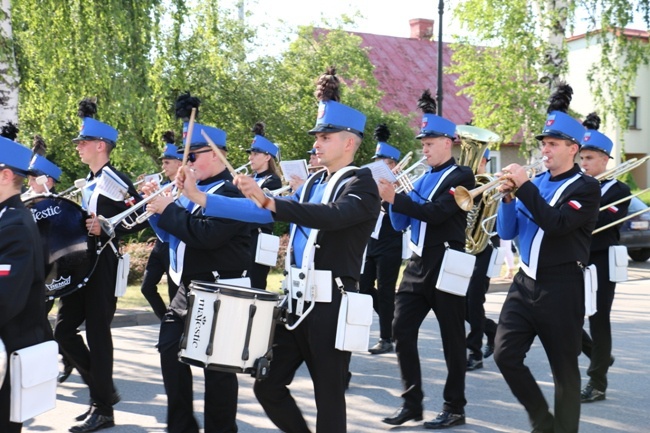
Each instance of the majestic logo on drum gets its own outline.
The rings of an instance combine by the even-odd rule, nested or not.
[[[207,323],[207,319],[204,313],[205,299],[201,298],[199,300],[196,312],[196,317],[194,318],[194,322],[195,326],[192,338],[192,344],[194,348],[198,348],[201,337],[201,331],[202,327]]]
[[[56,205],[52,205],[42,210],[38,210],[33,208],[31,209],[33,217],[36,222],[42,219],[45,219],[56,215],[61,214],[61,210],[60,206]]]
[[[71,276],[66,277],[65,279],[62,275],[59,279],[53,279],[51,283],[49,284],[45,284],[47,291],[55,291],[65,287],[69,285],[71,281]]]

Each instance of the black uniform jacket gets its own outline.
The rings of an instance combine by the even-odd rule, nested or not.
[[[267,171],[263,172],[257,174],[257,178],[266,178],[260,186],[261,188],[266,189],[270,191],[276,190],[282,187],[282,182],[279,176],[268,169]],[[258,232],[258,228],[262,228],[262,232],[270,234],[273,230],[273,223],[269,223],[267,224],[252,224],[253,230],[253,234]],[[255,244],[257,241],[257,236],[255,236]]]
[[[619,224],[593,235],[591,246],[591,252],[607,250],[610,246],[619,244],[620,234],[619,230],[620,224]],[[601,189],[607,186],[610,182],[614,182],[612,186],[608,188],[605,194],[601,197],[600,206],[603,207],[623,198],[631,196],[630,188],[625,184],[617,180],[609,180],[601,183]],[[609,208],[599,212],[596,228],[602,227],[627,216],[630,200],[609,207]]]
[[[333,277],[347,277],[359,281],[363,253],[379,213],[380,201],[377,186],[369,169],[362,168],[357,170],[353,178],[344,185],[335,200],[325,204],[317,203],[302,203],[291,200],[275,200],[276,211],[273,217],[277,220],[291,222],[299,225],[320,230],[317,240],[319,247],[315,250],[315,269],[331,270]],[[326,175],[324,170],[322,175]]]
[[[44,298],[44,261],[39,232],[30,211],[23,204],[18,194],[0,203],[0,336],[3,340],[8,354],[18,349],[34,345],[53,338],[51,328],[47,320]]]
[[[394,229],[390,221],[389,208],[389,204],[383,201],[382,206],[384,212],[380,212],[379,218],[383,218],[377,240],[371,237],[368,243],[367,252],[366,251],[367,256],[377,256],[382,254],[386,251],[391,251],[402,248],[402,242],[403,232]]]

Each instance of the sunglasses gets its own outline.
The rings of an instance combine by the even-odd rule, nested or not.
[[[212,152],[211,148],[206,150],[195,152],[189,152],[188,155],[188,161],[192,163],[194,163],[195,162],[197,158],[196,155],[204,153]]]

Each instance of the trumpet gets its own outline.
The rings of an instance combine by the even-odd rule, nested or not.
[[[234,170],[235,173],[238,174],[248,175],[249,173],[249,169],[248,169],[251,164],[250,160],[249,162],[239,167]]]
[[[285,185],[280,188],[273,190],[264,189],[264,192],[268,195],[275,196],[273,197],[279,196],[283,194],[291,189],[291,185]]]
[[[422,158],[407,168],[397,173],[396,180],[398,184],[396,188],[396,193],[406,192],[407,193],[411,192],[414,188],[414,184],[427,172],[428,166],[424,162],[427,158],[422,156]]]
[[[392,170],[395,174],[398,174],[403,171],[412,158],[413,154],[413,151],[409,151],[394,167]]]
[[[106,218],[100,215],[97,217],[102,231],[111,237],[115,237],[115,229],[120,225],[126,229],[130,229],[139,224],[143,223],[154,214],[146,211],[134,217],[133,214],[145,206],[155,198],[169,190],[174,186],[174,183],[167,184],[150,195],[121,213],[110,218]]]
[[[139,176],[137,181],[132,184],[136,186],[144,182],[148,182],[153,181],[159,185],[162,183],[163,179],[163,175],[164,171],[161,171],[161,172],[149,175],[144,174]]]
[[[454,199],[460,208],[465,211],[470,211],[474,205],[474,199],[478,196],[486,192],[499,187],[504,181],[500,178],[493,179],[494,180],[474,189],[470,190],[462,186],[457,186],[454,195]],[[546,155],[532,164],[523,167],[528,173],[529,178],[534,177],[536,173],[547,159]],[[490,202],[496,202],[512,192],[500,192],[490,197]]]

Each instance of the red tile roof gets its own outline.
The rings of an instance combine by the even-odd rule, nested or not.
[[[413,125],[418,128],[421,114],[417,108],[417,102],[423,90],[429,88],[433,96],[437,98],[438,43],[433,41],[371,34],[367,33],[351,32],[363,39],[362,47],[369,48],[369,57],[375,68],[375,76],[384,95],[380,105],[385,111],[395,110],[406,116],[412,113],[417,113]],[[455,83],[458,75],[445,73],[443,77],[443,116],[457,124],[464,124],[472,119],[472,115],[470,111],[470,98],[464,95],[458,95],[459,89]],[[448,44],[443,42],[443,68],[450,66],[452,50]]]

